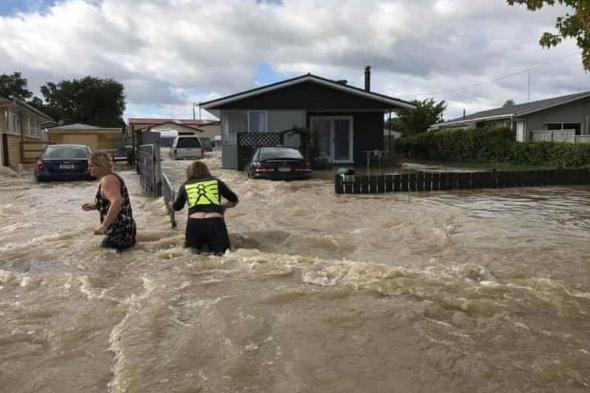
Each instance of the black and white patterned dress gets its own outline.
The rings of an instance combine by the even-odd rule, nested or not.
[[[102,247],[113,248],[121,250],[134,246],[136,241],[136,225],[134,220],[128,192],[125,184],[123,180],[119,175],[112,173],[112,175],[116,176],[120,183],[120,191],[123,198],[123,202],[121,210],[111,225],[107,230],[104,238],[102,242]],[[100,215],[100,222],[103,223],[111,203],[101,195],[101,185],[99,185],[95,200],[95,203]]]

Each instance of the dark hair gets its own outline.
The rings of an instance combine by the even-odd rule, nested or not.
[[[200,161],[195,161],[187,167],[186,174],[188,180],[208,177],[212,177],[206,164]]]

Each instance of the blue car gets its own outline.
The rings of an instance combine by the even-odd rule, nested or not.
[[[89,170],[89,162],[91,155],[91,151],[89,147],[85,145],[67,144],[59,144],[55,145],[49,145],[44,149],[35,166],[34,170],[34,174],[37,181],[49,181],[56,180],[60,181],[69,180],[89,180],[94,179]]]

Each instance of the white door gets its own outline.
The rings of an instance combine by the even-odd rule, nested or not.
[[[319,133],[319,149],[320,157],[332,163],[353,163],[353,128],[352,117],[313,117],[310,119],[311,129]]]
[[[525,133],[525,121],[523,120],[518,120],[516,123],[516,138],[517,142],[526,142]]]

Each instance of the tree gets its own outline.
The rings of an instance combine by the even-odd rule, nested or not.
[[[555,27],[559,30],[557,34],[546,32],[541,37],[539,42],[541,46],[548,48],[556,46],[566,38],[572,38],[576,39],[577,44],[582,50],[582,60],[583,66],[586,70],[590,70],[590,2],[586,0],[507,0],[507,3],[512,6],[516,3],[519,4],[525,4],[529,10],[534,11],[542,8],[546,5],[552,6],[556,3],[570,7],[574,10],[573,14],[566,13],[565,16],[557,17]]]
[[[397,118],[392,119],[392,126],[398,126],[405,136],[419,133],[426,132],[431,125],[442,122],[442,114],[446,108],[446,104],[444,100],[437,103],[432,98],[421,101],[415,99],[412,103],[416,106],[416,109],[403,109],[399,111]]]
[[[77,122],[103,127],[121,127],[124,123],[122,116],[125,109],[125,103],[124,88],[122,84],[111,79],[101,79],[88,76],[81,79],[65,80],[57,84],[49,82],[41,87],[41,92],[44,98],[44,111],[55,119]]]
[[[20,72],[15,72],[12,74],[0,74],[0,96],[7,98],[12,97],[24,100],[32,97],[33,93],[27,90],[27,79],[23,78]]]
[[[508,99],[508,101],[507,99],[503,105],[503,107],[515,106],[514,105],[516,104],[514,100],[512,99]]]

